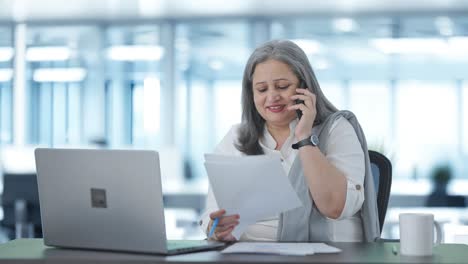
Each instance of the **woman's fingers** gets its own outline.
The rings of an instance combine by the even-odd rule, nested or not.
[[[224,215],[227,212],[223,209],[221,209],[216,211],[215,211],[210,214],[209,216],[211,220],[215,220],[213,219],[218,218]]]
[[[228,216],[224,216],[226,212],[224,209],[220,209],[220,210],[215,211],[211,213],[210,214],[209,216],[211,220],[213,220],[217,218],[224,217],[235,217],[239,218],[239,214],[230,215]]]
[[[216,233],[216,237],[220,240],[226,241],[233,235],[231,234],[235,227],[233,226],[232,226],[227,229],[221,232],[217,232],[215,231]]]
[[[234,215],[224,216],[219,219],[218,226],[220,226],[232,223],[240,219],[239,215],[235,214],[237,215]]]
[[[233,221],[235,222],[230,222],[223,225],[218,225],[215,230],[215,232],[224,232],[224,231],[229,229],[238,225],[240,223],[237,221]]]
[[[296,88],[296,93],[301,94],[309,95],[309,96],[314,94],[308,89],[306,88]]]
[[[215,235],[214,237],[218,240],[228,241],[232,241],[232,239],[236,240],[235,239],[231,234],[232,230],[239,224],[239,220],[240,216],[238,214],[225,216],[226,211],[224,209],[220,209],[220,210],[212,212],[210,215],[211,220],[210,229],[212,228],[213,223],[214,219],[219,218],[218,223],[214,231]]]
[[[215,229],[215,232],[222,231],[223,231],[233,226],[234,226],[238,225],[239,215],[233,215],[229,216],[225,216],[218,219],[220,219]]]
[[[303,112],[308,110],[309,109],[306,105],[302,104],[294,104],[296,105],[292,105],[288,107],[288,110],[301,110]]]
[[[310,108],[315,107],[316,97],[315,95],[308,90],[306,89],[296,89],[296,92],[298,92],[298,94],[291,96],[291,99],[294,100],[300,100],[304,101],[304,104],[308,106]]]

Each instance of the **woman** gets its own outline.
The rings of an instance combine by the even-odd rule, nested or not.
[[[241,235],[240,240],[266,241],[373,241],[379,234],[375,196],[369,172],[369,161],[365,139],[354,115],[347,111],[338,111],[325,97],[321,90],[305,53],[293,42],[285,40],[275,40],[266,43],[257,48],[250,57],[245,68],[243,79],[242,104],[243,109],[241,125],[233,126],[216,148],[215,152],[228,155],[252,155],[277,153],[281,155],[283,168],[305,206],[259,221],[250,227]],[[219,209],[210,188],[207,199],[206,213],[202,215],[201,226],[208,235],[215,217],[220,219],[214,231],[214,239],[222,241],[234,241],[232,233],[242,216],[236,215],[225,215],[224,209]],[[364,196],[370,196],[363,207]]]

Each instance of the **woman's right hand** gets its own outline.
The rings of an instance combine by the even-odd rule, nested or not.
[[[222,241],[236,241],[236,238],[232,234],[232,232],[239,223],[239,218],[241,217],[237,214],[233,215],[225,216],[226,211],[223,209],[221,209],[213,212],[209,215],[211,220],[210,221],[208,230],[208,234],[210,233],[213,223],[214,219],[219,218],[217,226],[215,228],[213,235],[210,239]]]

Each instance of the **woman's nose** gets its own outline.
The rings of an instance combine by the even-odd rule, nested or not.
[[[271,101],[276,101],[280,99],[280,95],[279,92],[272,90],[274,91],[270,91],[268,95],[268,99]]]

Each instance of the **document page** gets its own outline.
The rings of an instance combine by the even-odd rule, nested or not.
[[[233,230],[233,236],[238,239],[248,226],[259,220],[271,217],[283,212],[302,206],[301,202],[290,183],[288,177],[283,170],[279,156],[268,156],[264,155],[252,156],[228,156],[209,154],[205,154],[205,164],[212,190],[219,208],[226,209],[226,215],[235,214],[240,214],[239,225]]]
[[[307,255],[311,255],[317,253],[337,253],[342,251],[335,247],[330,246],[324,243],[281,243],[259,242],[238,242],[220,252],[223,253],[244,253],[267,254],[292,255],[302,256]]]

